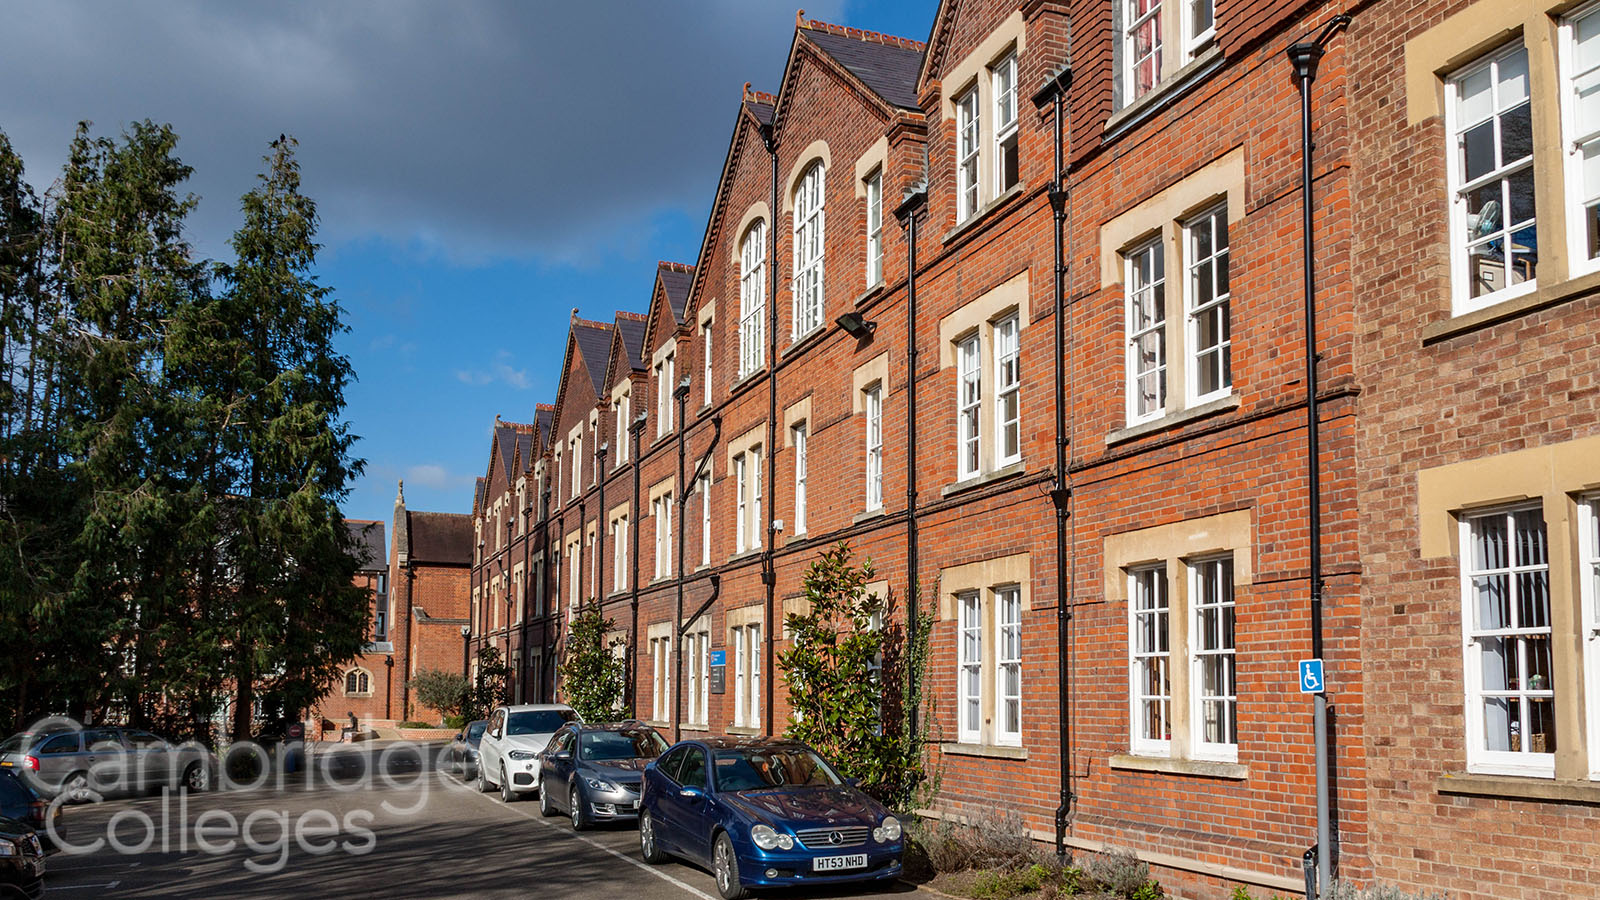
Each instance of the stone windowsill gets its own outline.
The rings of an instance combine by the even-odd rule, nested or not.
[[[939,745],[944,754],[951,755],[1020,760],[1028,760],[1028,753],[1025,747],[1018,746],[1005,746],[989,744],[978,744],[955,742],[944,742]]]
[[[662,720],[649,719],[644,720],[644,724],[656,728],[670,728],[672,723]]]
[[[671,583],[674,578],[670,575],[664,575],[662,576],[654,577],[648,582],[647,587],[653,587],[664,584]]]
[[[725,729],[726,733],[733,735],[750,736],[758,736],[764,733],[760,728],[741,726],[730,726]]]
[[[852,305],[854,307],[860,307],[870,302],[877,296],[885,291],[887,285],[881,278],[878,282],[870,286],[860,295],[855,299]]]
[[[1216,761],[1140,756],[1121,754],[1111,756],[1108,763],[1110,768],[1118,770],[1142,771],[1244,781],[1249,775],[1248,767],[1242,764]]]
[[[1236,409],[1240,406],[1241,402],[1237,394],[1230,395],[1182,409],[1170,412],[1156,419],[1114,430],[1106,436],[1106,445],[1110,446],[1179,426],[1211,415]]]
[[[877,508],[865,511],[853,517],[852,524],[857,525],[884,517],[886,513],[885,509],[881,506]]]
[[[1008,205],[1009,201],[1022,194],[1026,185],[1020,178],[1018,182],[1001,194],[991,200],[945,233],[940,239],[942,244],[948,244],[965,233],[976,228],[983,222],[992,217],[995,212]]]
[[[948,497],[952,495],[974,489],[993,482],[1024,474],[1026,473],[1025,460],[1020,460],[995,470],[975,476],[947,485],[941,489],[941,497]]]
[[[828,323],[824,322],[806,334],[796,339],[792,339],[789,345],[780,351],[780,358],[785,359],[802,354],[813,346],[821,342],[828,332]]]
[[[737,377],[730,389],[730,396],[735,395],[748,386],[756,382],[768,372],[765,364],[752,370],[741,377]]]
[[[763,553],[762,548],[759,547],[736,553],[728,558],[728,564],[732,564],[758,557]]]
[[[1213,43],[1189,62],[1142,96],[1118,110],[1107,119],[1103,130],[1104,140],[1109,142],[1181,96],[1208,74],[1220,66],[1223,60],[1220,47]]]
[[[1509,299],[1481,309],[1433,322],[1422,329],[1421,341],[1424,346],[1474,331],[1551,306],[1586,296],[1600,288],[1600,271],[1583,275]]]
[[[1434,786],[1439,793],[1447,794],[1561,803],[1600,805],[1600,782],[1584,780],[1560,780],[1543,778],[1459,773],[1448,773],[1438,777]]]

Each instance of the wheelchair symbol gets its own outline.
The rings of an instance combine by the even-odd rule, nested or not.
[[[1300,661],[1300,692],[1313,694],[1320,693],[1325,689],[1322,660],[1318,659]]]

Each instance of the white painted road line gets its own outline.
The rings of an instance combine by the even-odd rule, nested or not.
[[[100,889],[107,890],[116,888],[120,884],[120,880],[103,883],[60,885],[49,885],[44,888],[46,891],[65,890],[96,889]]]
[[[520,815],[558,834],[573,838],[611,855],[676,886],[688,893],[703,900],[717,900],[719,899],[671,875],[632,856],[620,852],[593,840],[579,833],[568,830],[557,825],[552,821],[528,812],[517,806],[504,804],[493,800],[486,794],[476,795],[490,804]]]

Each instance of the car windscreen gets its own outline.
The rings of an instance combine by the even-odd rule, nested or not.
[[[832,768],[815,753],[804,748],[752,748],[719,750],[714,753],[714,767],[718,791],[756,790],[790,786],[830,786],[842,784],[842,780]]]
[[[651,759],[658,757],[667,747],[666,743],[654,730],[641,729],[624,731],[593,731],[580,734],[578,753],[580,759],[588,761]]]
[[[576,713],[571,710],[536,710],[509,713],[506,734],[515,735],[546,734],[555,732],[564,724],[577,718]]]
[[[0,743],[0,753],[13,753],[22,752],[29,744],[33,736],[31,733],[19,733],[8,738]]]
[[[479,742],[488,725],[487,721],[476,721],[468,725],[466,732],[466,738],[467,742],[475,744]]]

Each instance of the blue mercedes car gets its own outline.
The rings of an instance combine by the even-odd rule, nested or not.
[[[751,888],[863,881],[890,881],[900,876],[903,845],[901,823],[879,803],[856,788],[807,745],[789,740],[713,738],[680,742],[644,769],[639,832],[642,857],[652,864],[674,855],[710,867],[724,900],[738,900]]]

